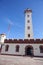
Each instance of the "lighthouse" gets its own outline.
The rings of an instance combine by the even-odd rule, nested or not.
[[[31,9],[27,9],[24,11],[25,15],[25,39],[33,39],[33,32],[32,21],[32,10]]]

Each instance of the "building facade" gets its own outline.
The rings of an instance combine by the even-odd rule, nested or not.
[[[38,39],[34,40],[35,39],[29,39],[31,40],[26,39],[22,40],[23,39],[16,40],[15,38],[14,40],[10,39],[8,40],[6,39],[2,47],[1,54],[6,55],[16,55],[20,56],[18,55],[23,56],[43,56],[43,38],[42,40]]]

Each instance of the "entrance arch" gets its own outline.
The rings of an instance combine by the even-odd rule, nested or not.
[[[25,47],[25,55],[28,56],[33,56],[33,47],[30,45],[29,45]]]

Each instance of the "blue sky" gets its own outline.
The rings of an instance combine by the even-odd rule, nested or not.
[[[27,8],[33,9],[32,10],[32,20],[33,26],[34,38],[43,38],[43,0],[0,0],[0,34],[3,33],[5,33],[7,36],[7,38],[24,38],[25,26],[24,14],[24,10]],[[10,30],[8,30],[9,24],[12,24],[10,26]]]

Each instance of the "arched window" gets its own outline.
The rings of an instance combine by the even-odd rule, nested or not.
[[[28,34],[28,37],[30,37],[30,34]]]
[[[16,52],[19,52],[19,45],[16,45]]]
[[[8,51],[9,47],[9,45],[6,45],[5,47],[5,51]]]
[[[26,16],[29,17],[29,15]]]
[[[28,29],[30,29],[30,26],[28,26]]]
[[[42,45],[38,48],[40,48],[40,53],[43,53],[43,46]]]
[[[28,24],[30,21],[31,20],[27,20]]]

